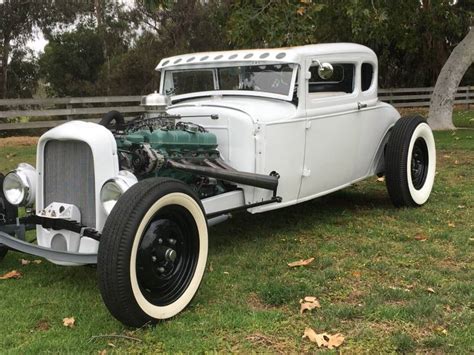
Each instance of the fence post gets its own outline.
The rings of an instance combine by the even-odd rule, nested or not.
[[[71,115],[67,115],[66,117],[67,121],[73,120],[73,116]],[[70,103],[66,104],[66,108],[68,109],[72,109],[72,104],[69,102]]]
[[[470,90],[471,86],[467,86],[466,96],[467,102],[467,110],[470,110]]]

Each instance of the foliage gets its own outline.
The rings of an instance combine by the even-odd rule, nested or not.
[[[229,22],[228,33],[232,43],[239,47],[268,47],[301,45],[311,43],[334,42],[355,42],[369,46],[378,54],[380,65],[380,84],[384,87],[398,87],[429,86],[433,85],[441,68],[456,44],[460,42],[468,30],[470,14],[468,2],[458,1],[454,6],[450,0],[419,1],[407,0],[394,1],[384,0],[350,0],[341,2],[337,0],[304,1],[300,0],[270,1],[261,0],[255,1],[241,0],[235,2]]]
[[[97,92],[95,84],[99,76],[100,69],[105,60],[103,54],[103,43],[97,32],[90,28],[81,25],[75,32],[65,32],[57,35],[51,36],[49,43],[40,59],[41,73],[50,85],[51,94],[59,96],[93,96]]]
[[[7,86],[8,88],[7,97],[28,98],[32,97],[36,90],[38,85],[39,73],[39,67],[37,58],[31,49],[23,48],[17,48],[12,51],[9,67],[8,83]]]
[[[0,81],[3,85],[0,88],[0,97],[5,97],[9,94],[15,96],[19,96],[19,93],[8,90],[7,86],[9,82],[8,77],[9,68],[7,63],[12,51],[18,49],[23,51],[27,41],[33,37],[38,29],[42,30],[46,34],[50,33],[54,28],[58,29],[75,20],[78,13],[81,13],[87,9],[87,2],[75,1],[56,1],[53,6],[51,1],[34,1],[12,0],[0,1],[0,58],[4,59],[0,66]]]
[[[88,78],[83,77],[70,88],[51,83],[51,93],[58,95],[76,93],[103,95],[126,94],[137,94],[156,89],[159,76],[153,70],[160,58],[181,53],[238,48],[292,46],[313,43],[338,42],[355,42],[367,45],[377,53],[380,63],[379,82],[382,87],[413,87],[434,85],[439,72],[450,53],[467,32],[474,7],[470,0],[424,0],[420,1],[406,0],[393,1],[389,0],[211,0],[207,1],[195,0],[136,0],[133,7],[125,7],[119,2],[109,0],[89,2],[23,2],[11,0],[0,6],[5,13],[0,25],[9,46],[21,49],[39,27],[52,42],[64,34],[65,25],[74,21],[77,25],[66,28],[67,33],[81,37],[82,28],[87,28],[96,33],[95,45],[82,48],[85,56],[98,57],[90,50],[101,50],[103,59],[95,61],[99,70],[90,70]],[[64,65],[59,70],[69,78],[75,78],[78,70]],[[40,69],[44,78],[54,77],[53,67]],[[52,56],[52,51],[61,51],[62,42],[57,41],[46,56]],[[465,84],[471,84],[473,70],[466,73]],[[13,89],[8,91],[9,95],[20,96]],[[49,60],[41,60],[41,66]]]

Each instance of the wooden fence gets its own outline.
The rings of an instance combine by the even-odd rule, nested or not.
[[[57,98],[37,99],[0,99],[0,131],[11,130],[45,128],[53,127],[72,119],[82,119],[95,122],[105,113],[112,110],[117,110],[128,116],[136,115],[144,111],[143,107],[139,106],[141,96],[114,96],[110,97]],[[398,107],[429,107],[433,87],[428,88],[413,88],[379,89],[379,99]],[[474,86],[465,86],[458,89],[455,100],[455,104],[469,105],[474,103]],[[29,122],[22,122],[23,118],[27,118]]]

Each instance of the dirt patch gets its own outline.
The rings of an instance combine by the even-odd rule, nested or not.
[[[274,352],[281,354],[287,354],[289,350],[286,343],[274,337],[265,335],[259,332],[257,332],[245,337],[248,341],[255,345],[260,346],[271,349],[273,353]]]
[[[0,138],[0,148],[4,147],[19,146],[27,146],[36,145],[39,139],[39,137],[26,136],[20,136],[18,137],[14,137]]]
[[[247,299],[248,304],[251,309],[256,311],[265,310],[270,308],[270,306],[265,304],[258,296],[258,295],[254,293],[250,293]]]
[[[45,331],[49,330],[50,326],[47,320],[41,319],[43,320],[39,320],[35,327],[36,330],[39,331]]]

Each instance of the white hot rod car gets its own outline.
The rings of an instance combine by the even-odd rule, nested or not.
[[[161,73],[160,91],[143,97],[144,114],[128,121],[117,111],[108,112],[99,124],[73,120],[48,131],[38,140],[36,168],[24,163],[3,177],[3,192],[0,196],[0,258],[10,249],[44,257],[56,264],[69,265],[97,264],[98,285],[105,304],[114,317],[125,324],[136,327],[175,316],[189,304],[197,291],[204,273],[208,250],[208,227],[227,220],[233,211],[246,210],[251,213],[260,213],[297,204],[339,190],[367,177],[385,174],[389,197],[397,207],[423,205],[429,197],[435,177],[435,145],[431,129],[422,118],[414,116],[402,118],[393,107],[378,100],[377,91],[378,68],[376,54],[362,45],[341,43],[312,45],[290,48],[245,50],[186,54],[164,59],[156,67]],[[25,230],[36,228],[36,244],[25,241]],[[31,207],[25,217],[17,218],[17,206]]]

